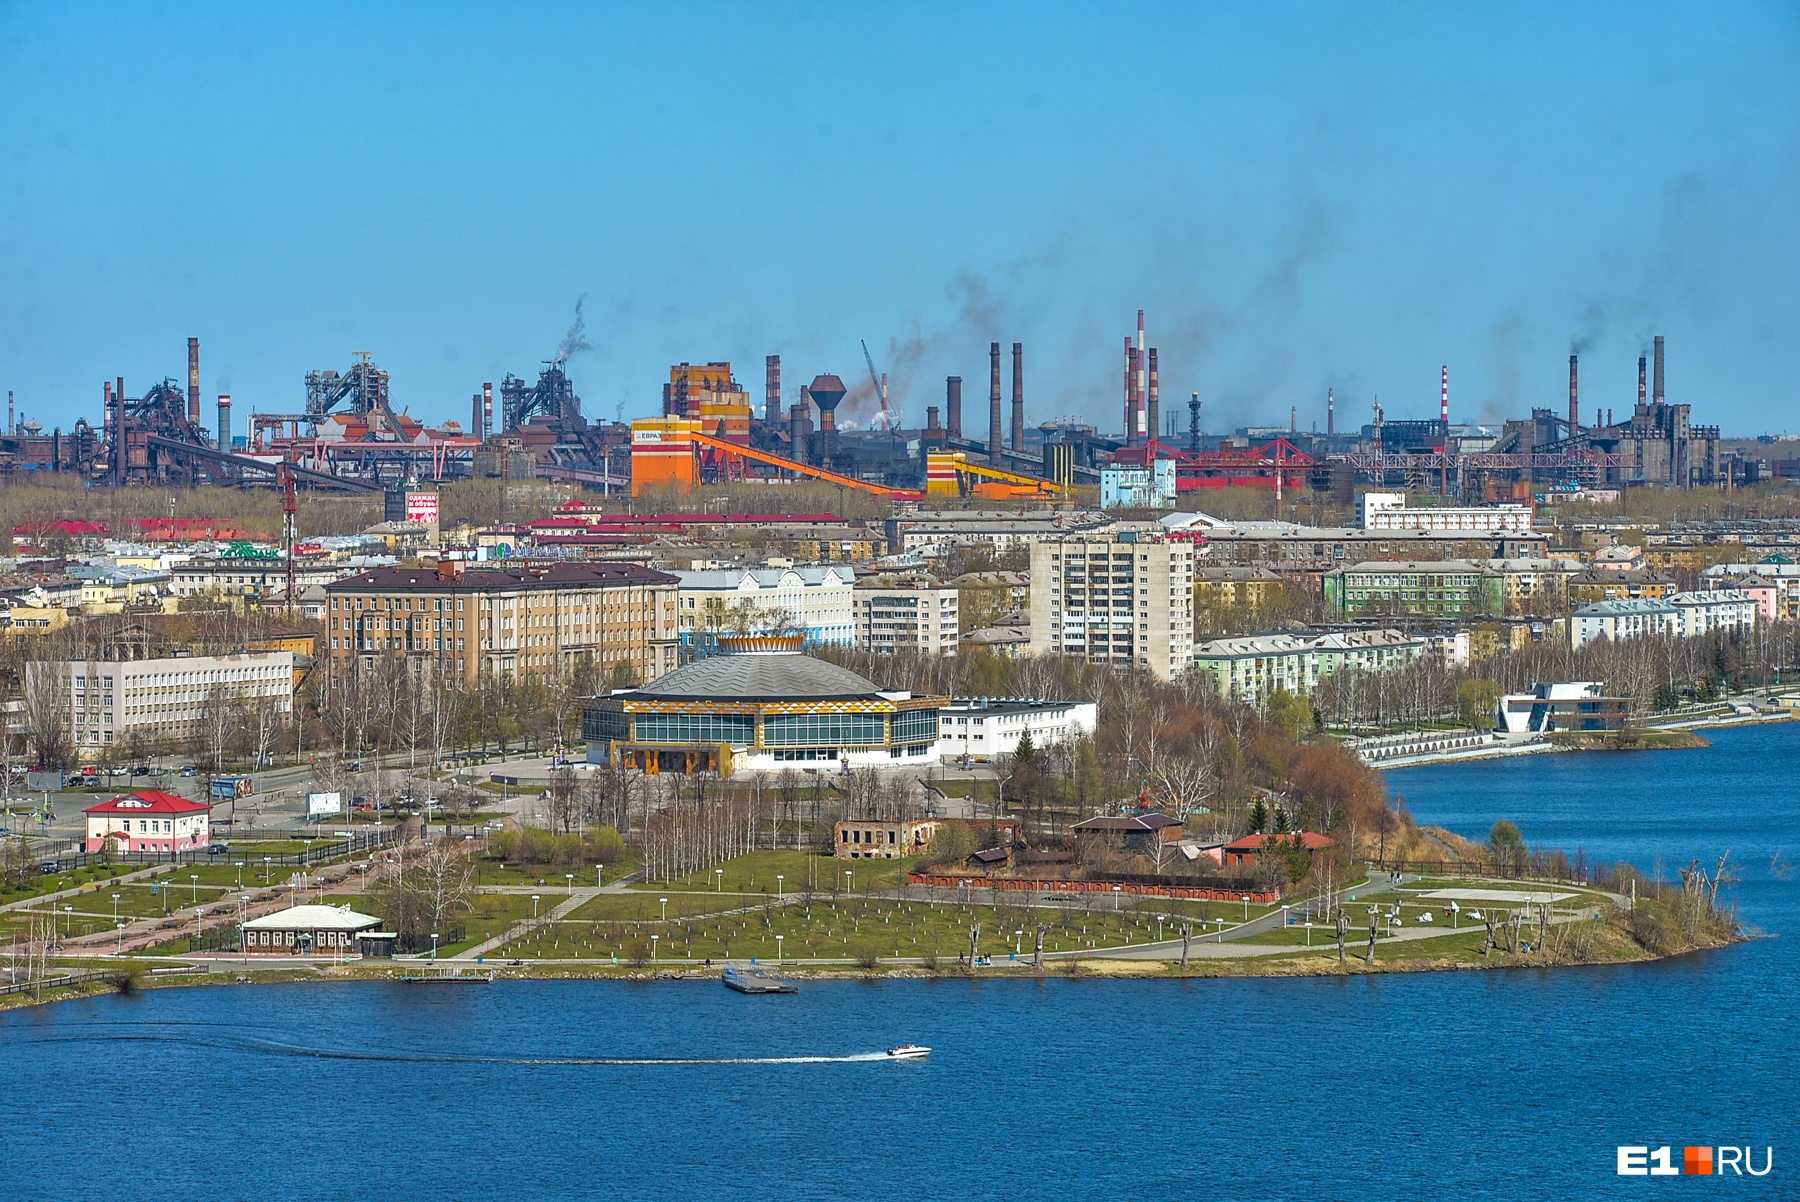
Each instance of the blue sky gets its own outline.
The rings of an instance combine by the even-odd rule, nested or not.
[[[205,396],[229,390],[241,412],[297,410],[307,369],[342,368],[362,349],[393,373],[393,400],[424,417],[467,419],[469,395],[507,371],[533,378],[585,296],[591,350],[569,367],[590,416],[650,413],[670,362],[729,359],[760,399],[762,355],[781,352],[790,390],[819,371],[861,380],[864,338],[914,421],[956,372],[983,396],[988,341],[1024,342],[1030,419],[1072,414],[1118,426],[1121,341],[1145,307],[1168,398],[1201,391],[1209,430],[1249,422],[1322,421],[1326,387],[1337,388],[1341,423],[1366,421],[1373,393],[1393,418],[1434,413],[1439,364],[1451,366],[1453,417],[1491,420],[1565,402],[1569,345],[1583,348],[1584,411],[1632,404],[1636,359],[1654,332],[1669,337],[1669,394],[1730,434],[1794,429],[1800,293],[1800,9],[1793,5],[597,5],[67,5],[0,2],[0,386],[46,426],[98,417],[101,381],[123,373],[133,396],[151,379],[185,374],[185,337],[201,337]]]

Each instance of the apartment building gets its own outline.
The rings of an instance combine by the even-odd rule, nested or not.
[[[219,596],[285,597],[286,588],[286,563],[280,557],[228,557],[190,560],[169,569],[169,590],[178,597]],[[296,595],[316,586],[324,586],[355,570],[341,564],[297,563],[295,569]]]
[[[418,671],[429,670],[472,686],[483,674],[558,675],[587,663],[604,670],[623,663],[645,682],[674,669],[677,663],[677,578],[636,564],[596,562],[493,566],[445,559],[435,569],[383,567],[326,585],[327,655],[333,680],[344,679],[355,667],[372,668],[380,656],[402,657]]]
[[[1009,758],[1015,753],[1022,738],[1028,734],[1038,751],[1057,743],[1093,734],[1097,726],[1097,702],[1065,702],[1018,698],[954,698],[950,704],[939,708],[940,733],[939,752],[949,762],[965,756],[982,762]]]
[[[879,652],[913,651],[947,655],[956,653],[960,636],[958,589],[900,585],[883,587],[858,587],[853,590],[856,648]]]
[[[1678,587],[1674,577],[1645,569],[1591,568],[1569,578],[1568,601],[1574,607],[1614,600],[1664,599],[1676,592]]]
[[[1117,523],[1103,530],[1042,538],[1031,546],[1031,652],[1079,656],[1092,663],[1145,668],[1161,680],[1173,679],[1186,670],[1191,657],[1193,625],[1194,545],[1189,541],[1168,537],[1157,523]]]
[[[1371,561],[1333,570],[1323,575],[1323,593],[1328,610],[1346,617],[1389,614],[1435,617],[1502,616],[1505,606],[1503,575],[1482,563],[1469,560],[1436,561]]]
[[[1582,607],[1570,617],[1570,643],[1576,648],[1601,639],[1616,641],[1655,635],[1677,638],[1698,638],[1712,633],[1745,634],[1754,628],[1760,607],[1756,597],[1738,590],[1676,593],[1665,599],[1618,600],[1601,602]]]
[[[793,633],[803,633],[805,644],[851,646],[855,640],[854,572],[848,567],[831,565],[675,571],[679,595],[679,636],[684,647],[694,651],[710,652],[720,633],[782,633],[776,627],[794,626]]]
[[[1367,492],[1358,496],[1357,525],[1366,530],[1419,530],[1442,534],[1525,533],[1531,531],[1533,512],[1530,506],[1510,503],[1475,507],[1409,507],[1405,493],[1385,492]]]
[[[79,753],[90,755],[139,734],[152,743],[167,745],[189,741],[199,733],[202,723],[219,720],[221,708],[272,707],[280,714],[291,713],[294,687],[293,654],[285,651],[231,655],[68,661],[36,663],[27,666],[28,709],[42,699],[69,706],[71,736]]]
[[[1193,670],[1210,680],[1219,695],[1254,705],[1263,705],[1278,690],[1297,695],[1309,694],[1320,682],[1345,669],[1379,673],[1406,666],[1425,653],[1429,641],[1391,628],[1321,634],[1285,634],[1212,640],[1195,648]]]

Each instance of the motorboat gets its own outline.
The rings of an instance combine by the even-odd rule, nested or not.
[[[798,986],[793,980],[758,967],[744,968],[729,966],[723,970],[721,980],[726,987],[738,992],[748,994],[793,994],[798,992]]]
[[[896,1046],[887,1050],[887,1056],[896,1059],[912,1059],[923,1058],[929,1055],[932,1050],[928,1047],[908,1043]]]

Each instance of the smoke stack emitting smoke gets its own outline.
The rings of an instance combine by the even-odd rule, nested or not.
[[[1571,436],[1580,431],[1578,392],[1578,356],[1572,353],[1569,358],[1569,424]]]
[[[573,354],[594,349],[586,338],[583,311],[585,292],[578,300],[575,307],[575,319],[561,343],[551,365],[561,368]]]
[[[988,455],[990,463],[997,466],[1001,463],[1003,451],[1002,441],[1003,437],[1001,399],[1001,366],[1000,361],[1001,345],[998,341],[990,343],[990,374]]]

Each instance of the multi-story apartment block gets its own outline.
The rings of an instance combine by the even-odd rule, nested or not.
[[[169,590],[178,597],[214,595],[220,596],[284,597],[286,587],[286,568],[284,559],[272,557],[228,557],[192,560],[173,566],[169,572]],[[354,571],[351,567],[329,564],[295,563],[296,596],[312,587],[326,585]]]
[[[490,566],[446,559],[435,568],[379,568],[326,585],[326,649],[333,680],[343,680],[355,667],[372,668],[381,656],[402,657],[417,671],[431,671],[473,685],[483,674],[552,675],[570,673],[585,662],[603,670],[624,664],[643,682],[677,667],[677,581],[674,576],[631,563],[558,563],[551,566]]]
[[[1438,561],[1370,561],[1324,573],[1323,591],[1327,609],[1344,616],[1399,614],[1436,617],[1502,616],[1504,609],[1504,581],[1501,574],[1478,562],[1463,560]]]
[[[150,742],[167,745],[192,740],[204,722],[219,721],[221,707],[266,706],[283,715],[292,711],[294,681],[293,654],[284,651],[218,656],[180,656],[139,659],[86,660],[34,663],[27,668],[28,709],[41,701],[46,690],[52,691],[48,700],[68,705],[71,735],[78,751],[90,755],[139,733]]]
[[[1194,670],[1210,680],[1220,695],[1255,705],[1264,704],[1278,689],[1296,695],[1308,694],[1323,680],[1345,669],[1379,673],[1406,666],[1424,654],[1429,641],[1389,629],[1320,634],[1287,634],[1213,640],[1198,646],[1194,653]]]
[[[1620,600],[1665,599],[1677,591],[1677,584],[1673,577],[1657,572],[1640,569],[1617,569],[1593,568],[1570,577],[1568,587],[1568,601],[1575,608],[1604,601]]]
[[[679,590],[679,629],[682,645],[705,653],[722,633],[785,633],[775,627],[793,625],[792,633],[804,634],[805,645],[852,645],[855,639],[854,574],[850,568],[834,565],[676,571]]]
[[[858,587],[853,590],[856,648],[878,652],[917,651],[932,654],[955,654],[960,638],[958,589],[936,588],[921,586]]]
[[[1117,667],[1138,666],[1165,680],[1181,675],[1191,659],[1193,624],[1194,548],[1192,542],[1168,537],[1156,523],[1119,523],[1102,530],[1040,539],[1031,548],[1031,650],[1038,654],[1066,654]]]
[[[1525,533],[1531,531],[1533,512],[1530,506],[1509,503],[1475,507],[1408,507],[1405,493],[1368,492],[1358,496],[1357,525],[1366,530],[1393,530],[1410,529],[1449,534],[1510,532]]]

